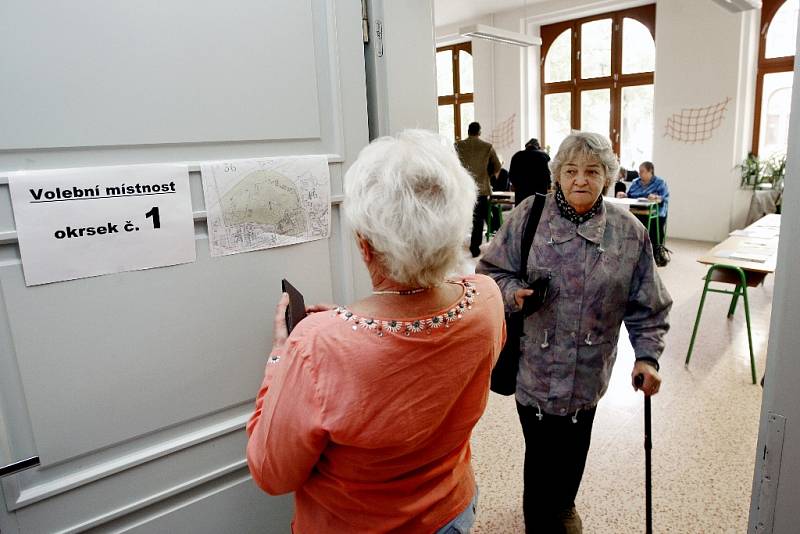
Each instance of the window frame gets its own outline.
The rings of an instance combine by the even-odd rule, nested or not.
[[[474,92],[466,93],[460,93],[460,68],[459,51],[464,51],[468,53],[472,56],[472,41],[454,44],[435,48],[437,53],[447,51],[451,51],[451,62],[453,78],[453,94],[438,96],[437,113],[438,115],[438,106],[446,105],[450,105],[454,106],[454,138],[456,142],[462,139],[460,130],[461,124],[461,104],[474,103]]]
[[[767,35],[771,24],[779,9],[785,4],[786,0],[762,0],[759,29],[759,46],[757,66],[754,113],[753,128],[751,151],[754,155],[758,155],[758,151],[760,140],[761,119],[764,79],[766,74],[771,74],[785,72],[793,72],[795,55],[772,58],[765,58]]]
[[[629,74],[622,74],[622,24],[624,18],[632,18],[643,24],[649,30],[655,44],[655,27],[656,7],[654,3],[642,6],[595,15],[542,26],[540,35],[542,40],[540,66],[541,93],[540,98],[540,129],[543,147],[547,145],[547,133],[545,127],[545,95],[556,93],[571,93],[571,111],[570,120],[572,129],[579,129],[581,122],[580,97],[582,91],[598,89],[610,89],[610,97],[611,109],[608,132],[602,132],[609,135],[614,152],[620,155],[620,135],[622,115],[622,88],[628,87],[654,84],[654,71]],[[584,23],[611,18],[612,24],[611,47],[611,72],[609,76],[585,79],[581,78],[581,28]],[[568,29],[572,29],[571,56],[571,80],[545,83],[545,62],[551,46],[561,33]]]

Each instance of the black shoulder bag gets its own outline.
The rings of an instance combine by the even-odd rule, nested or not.
[[[496,393],[507,396],[515,393],[517,376],[521,352],[520,339],[523,334],[523,324],[525,316],[531,314],[526,301],[525,311],[522,310],[506,314],[506,341],[491,375],[490,389]],[[545,195],[536,193],[523,233],[521,244],[521,260],[518,273],[518,277],[522,280],[527,280],[527,264],[529,253],[541,216],[546,199]],[[547,288],[546,284],[539,292],[539,296],[542,301]]]

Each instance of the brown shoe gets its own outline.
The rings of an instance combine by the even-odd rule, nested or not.
[[[576,509],[574,506],[561,514],[560,517],[563,527],[563,532],[566,534],[582,534],[582,522]]]

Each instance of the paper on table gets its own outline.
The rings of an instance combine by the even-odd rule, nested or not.
[[[762,263],[766,262],[770,256],[761,254],[757,254],[741,252],[736,252],[730,256],[733,259],[737,259],[747,261]]]
[[[737,236],[757,238],[766,239],[774,238],[779,236],[779,232],[777,229],[765,228],[755,228],[749,229],[735,230],[729,233],[730,236]]]
[[[735,259],[745,261],[760,263],[766,262],[770,257],[770,255],[761,254],[743,251],[733,250],[735,251],[719,251],[714,254],[717,257]]]

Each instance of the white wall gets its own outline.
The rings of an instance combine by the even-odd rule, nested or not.
[[[671,191],[669,236],[710,241],[721,240],[733,228],[743,223],[749,197],[738,189],[739,179],[735,167],[746,155],[752,128],[754,69],[758,13],[731,14],[709,0],[662,0],[657,3],[656,42],[654,161],[657,173],[668,181]],[[488,133],[495,124],[513,114],[517,114],[514,146],[497,151],[506,163],[528,138],[539,136],[540,91],[538,46],[524,52],[521,48],[475,40],[473,44],[475,77],[476,118]],[[540,25],[652,3],[646,0],[548,0],[517,9],[436,28],[437,43],[455,38],[459,26],[476,23],[488,24],[520,32],[527,20],[528,34],[538,35]],[[708,106],[727,98],[732,97],[724,120],[710,141],[693,145],[676,142],[663,137],[666,119],[683,108]],[[698,224],[698,214],[702,214],[703,224]],[[698,36],[704,36],[700,48]]]
[[[755,74],[742,67],[750,48],[741,44],[751,42],[751,20],[757,12],[735,14],[727,12],[714,3],[694,0],[672,0],[658,2],[656,19],[655,132],[653,160],[657,174],[667,180],[671,193],[668,234],[673,237],[717,241],[725,238],[729,231],[739,187],[739,174],[735,167],[747,154],[742,145],[744,116],[752,114],[752,104],[747,102],[751,83],[744,83],[743,79],[751,80]],[[681,142],[665,135],[667,120],[685,108],[701,108],[717,104],[727,98],[731,99],[722,121],[709,140],[696,143]]]

